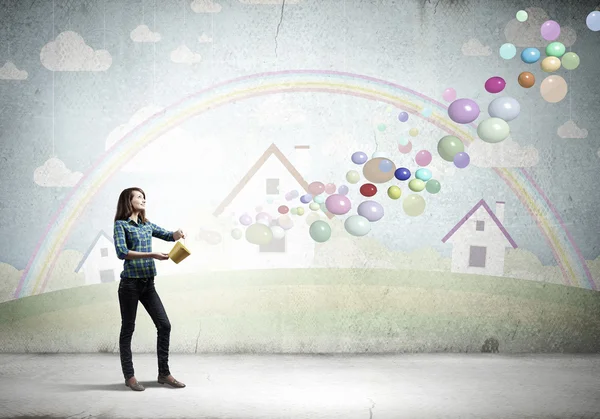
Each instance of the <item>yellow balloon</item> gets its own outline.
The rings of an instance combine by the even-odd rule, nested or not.
[[[542,70],[546,72],[554,72],[560,69],[561,65],[561,62],[559,58],[552,56],[550,56],[543,59],[540,64]]]
[[[422,196],[416,194],[412,194],[404,199],[403,204],[403,208],[406,214],[410,216],[417,216],[423,213],[425,208],[425,201]]]
[[[419,179],[414,179],[409,182],[409,189],[410,189],[415,192],[420,192],[424,189],[426,185],[425,182]]]
[[[245,234],[247,241],[253,244],[260,245],[265,245],[270,243],[273,237],[273,234],[271,229],[263,224],[259,223],[256,223],[249,226],[246,230]]]
[[[311,202],[309,205],[309,207],[312,211],[316,211],[320,208],[320,204],[319,204],[315,202]]]
[[[409,131],[409,135],[413,137],[416,137],[418,135],[419,131],[417,128],[411,128]]]
[[[394,185],[395,186],[390,186],[387,191],[387,193],[390,198],[395,200],[400,198],[402,190],[401,192],[401,189],[399,187]]]
[[[568,91],[568,87],[566,82],[563,77],[557,75],[553,75],[545,78],[540,85],[540,92],[543,99],[550,103],[555,103],[559,102],[565,98]]]
[[[349,183],[354,184],[358,183],[359,179],[360,181],[360,176],[358,172],[354,170],[349,170],[346,175],[346,179]]]
[[[304,213],[304,208],[300,207],[298,207],[297,210],[297,215],[302,216]]]

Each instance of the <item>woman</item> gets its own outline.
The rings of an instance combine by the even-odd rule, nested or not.
[[[125,260],[118,291],[122,323],[119,342],[121,363],[126,385],[137,392],[146,390],[135,378],[132,360],[131,345],[132,336],[134,332],[138,301],[142,303],[151,317],[157,329],[158,383],[167,384],[176,388],[182,388],[186,385],[178,381],[169,373],[168,356],[171,325],[160,298],[155,289],[154,282],[156,271],[154,259],[165,260],[169,258],[168,254],[152,251],[152,236],[167,241],[175,241],[186,237],[182,230],[170,232],[149,221],[145,213],[145,194],[142,189],[133,187],[123,190],[118,201],[114,227],[114,241],[118,259]]]

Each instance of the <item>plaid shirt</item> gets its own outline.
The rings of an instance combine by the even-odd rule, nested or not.
[[[149,257],[147,258],[128,260],[124,258],[130,250],[140,252],[152,252],[152,237],[156,237],[166,241],[175,241],[173,237],[173,232],[168,231],[148,221],[144,224],[140,224],[131,219],[125,220],[116,220],[114,227],[114,240],[116,252],[118,258],[124,260],[124,269],[120,276],[123,278],[148,278],[156,276],[156,269],[154,259]]]

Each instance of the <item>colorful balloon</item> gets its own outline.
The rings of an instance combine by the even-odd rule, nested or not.
[[[562,64],[564,68],[568,70],[572,70],[576,69],[579,65],[580,63],[580,59],[578,55],[576,53],[572,52],[567,52],[562,58]]]
[[[341,185],[338,189],[338,193],[342,195],[346,195],[349,191],[349,190],[348,186],[344,185]]]
[[[400,198],[402,191],[398,186],[393,185],[388,188],[387,193],[390,198],[395,200]]]
[[[368,156],[364,152],[360,151],[356,151],[358,152],[353,153],[351,157],[352,162],[356,164],[363,164],[368,160]]]
[[[336,188],[335,184],[331,183],[329,183],[325,185],[325,193],[329,195],[333,194],[336,190]]]
[[[309,205],[309,207],[312,211],[316,211],[320,209],[320,204],[315,202],[311,202]]]
[[[303,215],[305,211],[304,212],[304,208],[300,207],[297,207],[296,210],[296,214],[300,216],[302,216]]]
[[[313,240],[320,243],[327,241],[331,236],[331,227],[325,221],[321,220],[317,220],[310,225],[309,232],[310,235]]]
[[[253,244],[260,245],[265,245],[269,244],[272,240],[273,236],[271,229],[267,226],[263,224],[259,223],[255,223],[250,226],[246,229],[245,236],[247,241]]]
[[[477,131],[479,138],[488,143],[497,143],[505,140],[509,136],[510,132],[510,128],[507,122],[499,118],[493,117],[486,119],[479,124],[477,128]]]
[[[419,131],[417,128],[411,128],[409,131],[409,135],[413,137],[416,137],[418,135]]]
[[[313,198],[314,197],[310,194],[304,194],[300,199],[301,203],[302,203],[306,204],[311,202]]]
[[[415,172],[415,176],[416,178],[425,182],[432,178],[432,171],[426,168],[420,168]]]
[[[394,177],[394,172],[396,168],[395,164],[390,160],[386,158],[375,158],[368,161],[363,167],[363,175],[369,182],[374,183],[382,183],[386,182],[390,180]]]
[[[284,214],[288,213],[289,209],[287,206],[283,205],[282,205],[278,207],[278,211],[280,214]]]
[[[452,121],[461,124],[467,124],[472,122],[476,120],[480,113],[480,109],[476,102],[470,99],[462,98],[463,99],[458,99],[451,103],[448,109],[448,115]]]
[[[374,196],[377,192],[377,187],[374,185],[370,183],[364,183],[360,188],[360,192],[363,196],[368,197]]]
[[[448,102],[451,102],[455,100],[457,94],[455,89],[453,88],[446,88],[443,93],[442,96],[443,99]]]
[[[321,204],[325,202],[325,198],[324,195],[320,194],[322,195],[318,195],[314,197],[313,196],[313,201],[318,204]]]
[[[282,227],[277,225],[274,225],[270,227],[271,231],[272,231],[273,239],[279,240],[283,238],[285,235],[285,231]]]
[[[565,98],[568,91],[567,82],[560,76],[556,75],[552,75],[545,78],[540,85],[540,92],[543,99],[550,103],[555,103],[559,102]]]
[[[528,18],[528,13],[524,10],[519,10],[516,15],[516,19],[520,22],[525,22]]]
[[[520,106],[519,102],[515,99],[511,97],[499,97],[490,102],[488,109],[488,114],[492,117],[496,117],[504,120],[508,122],[515,119],[520,113]]]
[[[381,172],[386,173],[392,170],[395,170],[395,166],[389,159],[383,158],[385,159],[381,159],[379,163],[379,167],[378,167]]]
[[[430,164],[432,160],[432,156],[430,152],[426,150],[421,150],[416,154],[415,158],[415,162],[420,166],[426,166]]]
[[[557,22],[552,20],[548,20],[541,25],[540,32],[543,38],[543,39],[551,41],[556,40],[559,36],[561,32],[560,26]]]
[[[410,170],[406,168],[402,167],[396,170],[394,174],[397,179],[403,181],[404,181],[410,178],[411,174]]]
[[[240,215],[239,221],[241,225],[247,226],[251,224],[252,222],[252,218],[246,213],[241,216]]]
[[[425,201],[422,196],[416,194],[412,194],[404,199],[403,204],[403,208],[405,213],[410,216],[417,216],[423,213],[425,208]]]
[[[518,77],[518,84],[525,88],[531,88],[535,83],[535,77],[532,73],[528,72],[521,72]]]
[[[409,189],[414,192],[421,192],[425,187],[425,183],[423,180],[419,179],[414,179],[409,182]]]
[[[381,219],[384,215],[384,210],[382,206],[378,202],[369,200],[363,202],[358,206],[357,211],[358,215],[362,216],[371,222],[375,222]]]
[[[316,181],[311,183],[308,187],[308,191],[311,195],[315,196],[320,194],[324,192],[325,188],[325,185],[321,182]]]
[[[566,49],[564,44],[560,42],[551,42],[551,43],[547,45],[545,51],[547,56],[549,57],[554,56],[552,57],[557,57],[559,58],[565,53]]]
[[[440,182],[434,179],[430,179],[430,180],[426,182],[426,191],[432,194],[436,194],[440,191],[441,187]]]
[[[505,89],[506,84],[505,80],[500,77],[496,76],[490,78],[486,81],[484,86],[487,92],[495,94],[500,92]]]
[[[351,184],[356,184],[360,180],[360,176],[358,172],[354,170],[351,170],[347,172],[346,176],[346,180]]]
[[[528,64],[531,64],[537,62],[540,58],[541,55],[539,50],[536,48],[531,47],[524,49],[521,53],[521,57],[522,61]]]
[[[550,56],[543,59],[540,64],[541,69],[545,72],[554,72],[560,69],[561,64],[561,60],[559,58],[552,56]]]
[[[593,31],[600,31],[600,12],[598,11],[591,11],[586,18],[586,24],[589,29]]]
[[[280,216],[278,219],[278,223],[284,230],[288,230],[292,228],[294,224],[293,220],[292,220],[288,214],[287,214]]]
[[[403,154],[409,154],[412,149],[412,144],[410,141],[405,145],[399,145],[398,148],[399,152],[400,152]]]
[[[237,228],[236,228],[231,231],[231,235],[234,240],[240,240],[243,234],[241,230]]]
[[[333,194],[326,199],[325,203],[327,210],[333,214],[338,215],[342,215],[347,213],[351,208],[351,203],[349,199],[345,195],[337,194]]]
[[[454,163],[457,168],[465,168],[469,165],[470,161],[470,156],[465,152],[460,152],[455,155],[454,159]]]
[[[454,157],[456,153],[464,151],[464,145],[460,139],[454,136],[447,135],[441,138],[438,143],[437,150],[439,155],[445,160],[449,162],[453,162]]]
[[[404,122],[406,122],[408,120],[409,116],[407,112],[400,112],[398,116],[399,121]]]
[[[514,58],[516,54],[516,47],[514,44],[510,43],[505,43],[500,47],[499,52],[500,57],[506,60],[508,60]]]
[[[365,217],[358,215],[352,215],[345,220],[344,225],[346,231],[350,234],[354,236],[359,236],[357,237],[363,236],[369,233],[371,229],[371,225],[369,221]]]

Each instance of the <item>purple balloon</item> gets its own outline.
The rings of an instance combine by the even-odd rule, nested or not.
[[[311,202],[313,198],[311,194],[304,194],[300,199],[301,202],[305,204],[309,203]]]
[[[505,80],[501,77],[496,76],[489,78],[486,82],[484,88],[485,86],[486,91],[493,94],[501,92],[505,88],[506,84]]]
[[[560,26],[557,22],[552,20],[548,20],[542,24],[540,29],[541,35],[545,40],[552,41],[556,40],[559,36],[561,31]]]
[[[457,168],[464,168],[468,166],[470,162],[470,158],[468,154],[465,152],[458,152],[454,157],[454,163]]]
[[[240,216],[239,221],[242,225],[247,226],[251,224],[252,222],[252,218],[247,214],[242,214],[244,215]]]
[[[462,124],[467,124],[472,122],[476,120],[480,113],[480,109],[476,102],[470,99],[464,98],[459,99],[451,103],[448,109],[448,114],[451,120],[457,123]]]
[[[326,199],[325,204],[326,209],[333,214],[338,215],[342,215],[347,213],[351,208],[351,203],[349,199],[345,195],[337,194],[332,194]]]
[[[369,200],[363,202],[358,206],[357,213],[372,222],[380,220],[384,214],[384,210],[382,206],[378,202]]]
[[[398,116],[399,121],[404,122],[406,122],[407,121],[409,116],[407,112],[400,112],[400,114]]]
[[[338,193],[342,195],[346,195],[349,191],[349,190],[348,186],[344,185],[340,185],[338,189]]]
[[[368,155],[367,157],[366,153],[358,151],[358,152],[353,153],[351,157],[352,162],[356,164],[364,164],[368,159]]]

